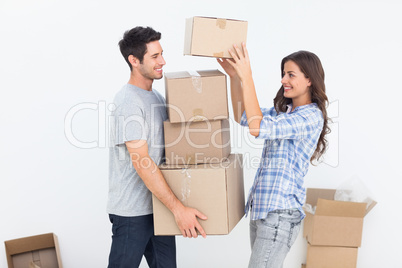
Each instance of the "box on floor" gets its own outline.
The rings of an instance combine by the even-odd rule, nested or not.
[[[307,255],[306,264],[305,268],[356,268],[357,263],[358,247],[343,247],[321,246],[313,246],[308,243],[307,250]]]
[[[207,221],[199,220],[200,224],[208,235],[219,235],[228,234],[243,217],[245,204],[244,200],[244,189],[242,161],[242,155],[238,154],[231,154],[226,161],[219,163],[213,163],[183,166],[179,165],[161,165],[160,169],[173,192],[184,205],[190,207],[195,208],[207,216]],[[154,226],[156,235],[182,235],[176,224],[173,214],[153,195]]]
[[[334,200],[335,189],[321,189],[307,188],[307,195],[306,204],[310,204],[312,207],[316,207],[315,215],[306,210],[306,217],[304,221],[304,226],[303,235],[311,245],[322,246],[359,247],[360,247],[362,238],[363,222],[364,216],[374,207],[375,202],[368,208],[366,203],[339,201]]]
[[[27,268],[31,266],[38,266],[41,268],[62,268],[60,253],[57,237],[54,233],[49,233],[40,235],[27,237],[5,241],[6,256],[9,268]]]

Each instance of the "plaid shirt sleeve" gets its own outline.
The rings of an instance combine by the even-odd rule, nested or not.
[[[274,108],[274,107],[270,108],[260,108],[263,115],[276,116],[277,114]],[[248,123],[247,119],[246,112],[244,111],[241,118],[240,125],[247,127],[248,127]]]
[[[308,136],[311,132],[316,130],[318,126],[322,124],[322,118],[316,113],[308,113],[306,114],[302,112],[300,113],[284,113],[276,114],[274,108],[268,109],[261,108],[263,119],[261,120],[259,134],[256,138],[261,139],[275,140],[276,139],[289,139],[300,140]],[[242,116],[240,124],[243,126],[248,126],[246,113],[244,112]]]

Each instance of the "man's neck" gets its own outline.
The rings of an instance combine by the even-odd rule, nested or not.
[[[144,77],[136,77],[133,75],[131,75],[129,80],[128,83],[129,84],[131,84],[137,87],[148,91],[152,91],[152,88],[153,80],[147,79],[142,78]]]

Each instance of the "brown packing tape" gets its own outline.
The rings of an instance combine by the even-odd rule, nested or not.
[[[214,58],[215,57],[222,58],[224,56],[224,52],[215,52],[217,53],[213,53]]]
[[[32,258],[34,262],[36,262],[40,261],[40,255],[38,250],[34,251],[32,251]]]
[[[195,161],[195,153],[191,153],[193,154],[186,154],[186,160],[185,158],[186,164],[193,164],[197,163]]]
[[[41,268],[41,267],[37,265],[32,261],[31,261],[29,265],[29,268]]]
[[[197,109],[193,109],[193,121],[204,121],[205,119],[204,112],[203,114],[203,109],[199,108],[195,108]]]
[[[221,29],[225,29],[226,27],[226,19],[222,19],[218,18],[216,20],[216,26],[220,28]]]

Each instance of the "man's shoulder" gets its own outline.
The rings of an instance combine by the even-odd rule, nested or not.
[[[117,92],[115,96],[114,101],[116,105],[121,105],[126,103],[135,104],[139,104],[143,102],[141,100],[142,98],[139,93],[135,88],[135,86],[131,86],[128,84],[126,84]]]

